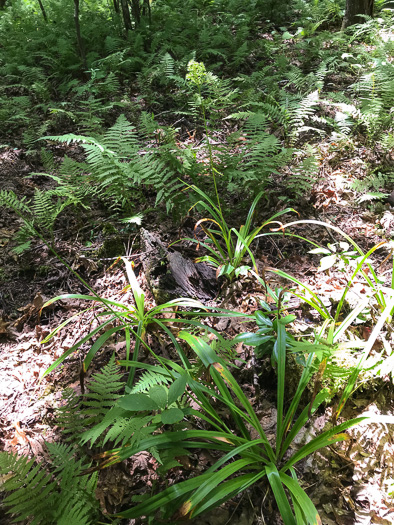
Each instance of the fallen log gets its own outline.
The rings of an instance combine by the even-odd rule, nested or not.
[[[189,259],[185,258],[182,254],[170,248],[166,247],[157,234],[148,231],[142,228],[141,231],[141,240],[143,255],[141,259],[146,278],[151,291],[155,298],[157,304],[163,304],[169,300],[181,297],[188,297],[205,301],[212,299],[217,295],[218,287],[215,270],[209,266],[203,263],[195,263]]]

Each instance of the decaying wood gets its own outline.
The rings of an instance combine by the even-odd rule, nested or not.
[[[157,304],[162,304],[172,299],[183,297],[197,298],[202,301],[210,300],[217,294],[218,286],[214,269],[203,263],[194,263],[175,250],[169,249],[165,246],[157,235],[141,228],[141,239],[143,252],[142,263],[148,284],[156,300]]]

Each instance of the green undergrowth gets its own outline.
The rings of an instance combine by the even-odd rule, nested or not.
[[[156,472],[163,478],[181,466],[180,458],[202,449],[214,450],[217,458],[206,470],[156,493],[134,498],[131,508],[114,509],[114,515],[105,517],[106,523],[116,523],[119,518],[132,519],[147,516],[149,521],[157,519],[171,520],[197,516],[246,491],[262,480],[270,490],[285,524],[321,524],[317,510],[305,491],[294,466],[319,449],[347,439],[346,429],[363,421],[390,423],[393,418],[362,416],[346,421],[338,421],[346,403],[367,373],[373,370],[374,377],[392,372],[392,351],[387,355],[389,335],[385,327],[391,323],[394,307],[394,282],[391,288],[383,286],[369,259],[379,246],[364,254],[353,240],[336,229],[349,243],[340,250],[339,259],[350,267],[352,273],[335,312],[329,312],[317,294],[307,286],[280,271],[275,271],[299,286],[291,292],[321,313],[323,321],[318,331],[301,338],[291,334],[291,325],[297,317],[286,312],[290,293],[283,289],[271,290],[253,270],[248,271],[265,285],[271,302],[260,301],[260,308],[252,316],[229,310],[204,307],[200,302],[185,298],[172,301],[149,310],[131,264],[125,260],[127,274],[134,301],[132,306],[99,297],[71,294],[48,301],[44,308],[59,299],[81,299],[99,302],[102,323],[81,339],[48,368],[46,375],[90,340],[92,345],[83,362],[81,381],[95,356],[116,333],[121,333],[126,347],[126,358],[115,362],[114,355],[101,372],[91,375],[85,395],[77,395],[71,388],[64,391],[62,405],[58,408],[56,423],[62,428],[65,445],[46,444],[51,458],[47,466],[10,453],[0,453],[1,489],[7,493],[4,504],[18,520],[31,515],[36,523],[59,523],[66,519],[85,524],[93,523],[100,510],[94,496],[98,471],[127,460],[142,451],[148,452],[157,462]],[[269,438],[257,415],[258,402],[252,403],[237,380],[238,371],[233,362],[232,346],[240,343],[254,347],[257,359],[268,353],[276,376],[276,406],[277,416],[275,438]],[[293,447],[293,442],[305,426],[313,424],[313,414],[335,397],[336,401],[333,418],[323,431],[305,445]],[[227,339],[203,321],[208,317],[239,317],[256,323],[257,331],[241,333],[233,339]],[[342,319],[341,315],[346,296],[356,276],[365,279],[370,292]],[[292,400],[286,397],[289,352],[295,354],[301,372]],[[378,313],[367,342],[354,337],[354,327],[367,321],[371,306]],[[152,335],[160,342],[164,336],[170,339],[176,358],[164,358],[152,345]],[[371,356],[371,351],[379,337],[385,342],[379,360]],[[173,307],[187,309],[176,317],[167,318],[162,314]],[[42,343],[48,342],[73,319],[75,315],[56,328]],[[359,349],[347,365],[342,351]],[[329,257],[325,248],[315,248],[313,252]],[[169,327],[179,323],[183,329],[175,334]],[[149,359],[141,359],[141,347],[149,354]],[[46,504],[50,499],[53,512],[48,514]],[[301,220],[284,226],[297,226]],[[84,315],[89,308],[76,315]]]
[[[1,140],[12,147],[15,139],[32,153],[43,145],[36,140],[43,136],[64,136],[64,130],[87,139],[104,138],[122,112],[137,134],[130,160],[144,149],[155,155],[156,171],[164,172],[162,178],[142,170],[142,180],[156,187],[157,201],[173,206],[171,194],[177,191],[178,179],[190,179],[199,186],[204,175],[204,164],[197,148],[183,146],[185,131],[210,134],[216,168],[222,175],[219,183],[224,192],[254,194],[256,187],[275,188],[279,182],[283,191],[293,198],[306,195],[319,179],[319,141],[345,141],[351,145],[363,135],[366,145],[391,149],[394,143],[392,128],[393,64],[387,59],[392,52],[392,40],[387,37],[390,27],[390,11],[384,9],[378,17],[338,33],[341,4],[336,2],[317,3],[308,17],[302,2],[283,10],[291,23],[260,15],[264,4],[266,13],[273,9],[269,2],[253,3],[247,8],[235,1],[227,2],[225,10],[219,1],[194,6],[192,2],[155,3],[148,21],[142,16],[134,30],[122,35],[121,19],[118,14],[100,7],[92,19],[89,7],[82,8],[80,18],[85,48],[86,70],[82,67],[72,30],[72,9],[65,9],[61,2],[53,2],[47,9],[47,23],[30,3],[15,2],[3,12],[0,32],[8,43],[0,49],[1,101],[0,121],[7,133]],[[204,63],[208,73],[200,92],[193,91],[187,77],[188,64],[194,60]],[[392,172],[383,164],[366,168],[368,177],[381,172],[379,192],[390,183]],[[112,185],[113,173],[102,168],[99,184]],[[354,188],[367,194],[377,190],[376,176],[368,186]],[[200,109],[202,97],[208,130],[204,130]],[[229,130],[224,139],[215,140],[224,125]],[[133,185],[141,178],[140,173],[133,176]],[[126,129],[124,141],[132,138]],[[114,206],[112,194],[107,205]],[[61,170],[60,179],[67,178]]]
[[[240,0],[132,1],[129,22],[117,1],[107,5],[94,0],[79,7],[80,39],[75,32],[74,3],[59,0],[46,4],[18,0],[5,3],[0,20],[0,153],[22,149],[35,168],[28,177],[35,190],[27,197],[6,189],[0,190],[0,205],[17,215],[21,227],[13,239],[16,256],[33,247],[36,240],[43,242],[89,292],[63,294],[45,303],[77,298],[89,306],[51,331],[42,343],[55,339],[76,318],[95,314],[97,323],[47,369],[45,379],[74,352],[84,353],[80,381],[87,386],[84,395],[67,388],[55,419],[62,432],[62,444],[47,443],[47,461],[0,453],[0,490],[6,492],[3,503],[15,520],[31,519],[31,523],[113,524],[140,518],[150,523],[193,518],[247,492],[255,498],[262,485],[286,525],[320,524],[321,520],[297,467],[317,450],[348,439],[347,429],[366,418],[342,419],[343,408],[359,386],[393,374],[392,317],[394,312],[393,243],[384,241],[366,249],[334,224],[298,217],[299,206],[324,179],[326,167],[342,169],[342,163],[358,158],[359,176],[343,173],[345,187],[356,196],[358,203],[387,199],[394,177],[389,157],[394,147],[392,99],[394,95],[392,13],[378,2],[376,15],[340,32],[344,1],[281,2],[258,0],[246,4]],[[195,244],[200,251],[196,261],[214,267],[224,289],[236,281],[257,283],[266,295],[253,315],[209,306],[187,297],[152,306],[127,257],[123,258],[132,299],[127,302],[102,298],[58,252],[59,232],[67,215],[92,214],[99,208],[116,224],[140,226],[152,208],[160,218],[170,214],[177,223],[187,215],[195,222],[194,232],[181,242]],[[295,247],[300,240],[320,262],[319,272],[342,276],[339,296],[329,304],[314,288],[281,269],[257,265],[258,241],[275,240],[275,236],[289,237]],[[104,514],[95,495],[103,468],[131,461],[142,450],[154,458],[159,489],[133,496]],[[275,386],[276,427],[273,438],[258,419],[260,398],[247,395],[235,349],[241,343],[252,348],[256,360],[268,355]],[[322,432],[305,445],[295,445],[300,434],[327,405],[334,415]],[[86,381],[86,373],[99,354],[117,339],[126,348]],[[288,301],[291,295],[301,302],[303,311],[314,312],[316,322],[301,335]],[[206,451],[213,458],[205,469],[179,475],[182,457]],[[214,329],[216,319],[231,316],[250,324],[233,337]],[[322,245],[302,232],[305,226],[329,230],[335,241]],[[291,361],[299,372],[291,399],[286,395]],[[270,289],[271,274],[289,286]],[[271,195],[276,195],[276,210],[267,209]],[[167,346],[167,358],[157,349]]]

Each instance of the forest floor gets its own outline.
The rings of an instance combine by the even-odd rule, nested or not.
[[[0,209],[0,449],[35,456],[39,459],[46,459],[45,441],[61,440],[60,428],[56,426],[55,409],[62,401],[62,392],[67,386],[81,393],[80,366],[87,344],[41,381],[41,376],[48,367],[87,332],[95,315],[94,311],[76,317],[46,344],[41,343],[53,329],[87,306],[79,299],[61,300],[42,310],[43,305],[48,299],[67,293],[87,293],[82,284],[57,260],[46,246],[37,240],[21,257],[11,253],[13,235],[21,223],[12,213]],[[303,485],[314,502],[325,525],[376,524],[389,525],[394,522],[393,486],[394,482],[394,439],[386,426],[362,424],[348,431],[350,440],[317,453],[299,466]],[[394,230],[394,214],[389,205],[370,209],[355,202],[354,196],[345,183],[358,175],[358,159],[380,154],[361,146],[346,160],[329,142],[320,144],[321,176],[309,200],[294,206],[301,219],[319,220],[339,227],[366,252]],[[67,217],[60,220],[55,235],[56,249],[89,283],[98,295],[105,298],[128,300],[123,290],[127,283],[121,264],[113,265],[117,255],[133,255],[139,282],[154,305],[140,260],[141,250],[137,229],[131,234],[105,233],[109,218],[98,208],[91,217]],[[293,238],[278,236],[255,246],[258,268],[273,267],[287,272],[317,291],[327,305],[335,303],[347,282],[348,274],[335,268],[319,272],[319,256],[309,254],[306,242]],[[149,453],[142,453],[128,460],[127,465],[115,466],[101,471],[97,493],[104,513],[114,513],[130,501],[130,496],[163,483],[156,471],[156,461]],[[236,378],[249,395],[268,435],[275,433],[275,380],[269,361],[254,357],[250,347],[237,346],[239,368]],[[236,500],[195,521],[198,525],[236,523],[243,525],[281,523],[266,487],[260,485]],[[0,152],[0,176],[3,188],[12,190],[19,196],[32,195],[35,188],[46,184],[39,177],[25,178],[32,171],[40,171],[40,166],[21,149],[3,148]],[[367,412],[394,415],[391,369],[386,375],[364,382],[350,401],[343,415],[344,419]],[[258,298],[266,300],[264,287],[244,277],[242,285],[222,286],[219,294],[214,294],[210,304],[252,314],[258,307]],[[152,213],[144,221],[143,227],[159,236],[166,245],[191,234],[194,220],[184,221],[181,227]],[[293,327],[294,335],[300,335],[318,324],[318,317],[296,300],[291,300],[287,311],[298,316]],[[334,232],[314,224],[302,224],[296,233],[323,246],[340,240]],[[88,372],[88,377],[103,366],[114,352],[119,359],[125,356],[125,342],[114,338],[96,356]],[[301,442],[309,439],[329,423],[333,408],[333,402],[317,414],[299,437]],[[212,462],[210,454],[197,452],[183,465],[187,475],[192,475]],[[221,319],[219,329],[231,337],[246,329],[237,319]],[[385,261],[387,253],[377,251],[373,259],[383,264],[379,272],[390,276],[390,260]],[[289,370],[288,391],[294,389],[298,371]],[[267,274],[270,287],[287,285],[272,274]],[[177,247],[190,259],[193,255],[192,247],[181,244]],[[167,473],[168,480],[183,478],[179,468]],[[371,330],[364,325],[358,336],[367,340]],[[277,210],[272,204],[259,213],[269,216]],[[356,294],[364,294],[364,282],[356,284]],[[0,509],[0,522],[6,524],[8,519]],[[373,351],[378,355],[382,350],[378,343]],[[120,244],[124,253],[116,253]]]

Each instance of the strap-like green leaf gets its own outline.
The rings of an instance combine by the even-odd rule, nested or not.
[[[84,343],[105,327],[105,326],[114,321],[114,318],[110,318],[102,324],[89,333],[88,335],[84,337],[69,349],[60,356],[43,374],[41,379],[47,375],[66,359],[70,355],[78,349]]]
[[[153,515],[154,512],[172,502],[178,497],[193,491],[201,485],[201,483],[205,481],[209,475],[204,474],[195,478],[177,484],[170,487],[157,495],[152,497],[140,504],[128,510],[122,512],[117,515],[120,517],[131,519],[142,516]]]
[[[250,486],[266,475],[265,469],[257,474],[245,474],[224,482],[214,489],[211,492],[196,508],[196,509],[193,513],[193,517],[194,517],[209,509],[217,506],[224,501],[228,501],[229,499],[246,490]]]
[[[201,448],[225,450],[228,451],[232,449],[233,445],[229,439],[229,434],[224,432],[215,431],[193,430],[186,430],[181,432],[167,432],[149,437],[129,447],[124,447],[111,450],[106,452],[101,455],[102,458],[106,458],[102,466],[106,467],[124,460],[142,451],[155,447],[162,449],[170,448],[181,442],[184,448],[188,448],[190,444],[194,448]],[[185,441],[189,439],[198,439],[196,443]]]
[[[284,490],[280,477],[279,473],[276,467],[272,462],[266,466],[265,470],[276,501],[281,515],[285,525],[297,525],[294,515],[292,511]]]
[[[293,441],[300,431],[310,418],[309,414],[313,414],[317,409],[324,401],[330,397],[328,390],[323,390],[319,392],[313,402],[312,407],[308,405],[297,418],[286,438],[281,448],[281,452],[278,458],[282,458],[285,453],[288,449]],[[286,417],[285,421],[286,427],[292,422]],[[289,412],[293,409],[297,408],[292,406],[289,408]]]
[[[265,449],[268,456],[273,462],[274,458],[274,454],[259,420],[248,399],[245,395],[242,389],[226,366],[216,362],[211,371],[211,375],[215,381],[215,373],[220,375],[228,384],[246,411],[253,426],[259,433],[261,438],[265,440]],[[226,402],[227,405],[230,404]]]
[[[318,436],[305,445],[292,456],[286,463],[281,470],[281,472],[286,472],[289,468],[302,459],[319,449],[337,442],[347,440],[348,436],[342,432],[359,423],[368,419],[368,417],[359,417],[338,425]]]
[[[122,259],[125,265],[128,278],[134,297],[137,309],[137,315],[141,321],[144,315],[145,305],[145,296],[138,282],[134,272],[132,266],[131,262],[126,258],[122,257]]]
[[[110,329],[100,336],[95,342],[92,346],[85,358],[83,362],[83,371],[86,372],[94,356],[97,352],[111,336],[115,333],[124,329],[124,326],[120,325],[122,326],[117,326]]]
[[[79,294],[66,294],[55,297],[49,300],[44,304],[42,308],[44,308],[52,304],[58,300],[68,299],[72,299],[74,298],[84,300],[89,300],[103,303],[105,305],[111,305],[119,307],[125,310],[129,309],[125,305],[119,302],[112,301],[104,298],[94,296]]]
[[[201,484],[199,488],[195,491],[191,497],[185,504],[191,513],[192,514],[195,507],[206,497],[222,483],[225,479],[239,471],[241,471],[245,468],[252,465],[252,469],[257,467],[255,463],[249,459],[246,458],[237,460],[227,465],[220,470],[210,474],[208,479]]]
[[[339,416],[347,400],[353,391],[355,383],[364,363],[368,356],[376,340],[384,325],[389,317],[391,312],[394,307],[394,295],[392,295],[387,300],[385,308],[378,320],[369,338],[361,357],[346,386],[339,402],[337,412],[337,416]]]
[[[198,356],[201,360],[205,367],[208,367],[214,363],[221,361],[220,359],[210,345],[208,344],[201,338],[184,331],[179,332],[179,338],[184,340],[188,343]]]
[[[286,330],[285,325],[279,317],[277,323],[277,339],[276,343],[277,357],[277,413],[276,446],[276,453],[279,454],[283,436],[284,434],[284,428],[283,413],[284,403],[285,381],[286,359]]]
[[[304,491],[296,480],[281,472],[279,475],[282,482],[288,489],[290,492],[292,497],[296,500],[302,511],[309,525],[321,525],[321,520],[317,511],[313,503]]]
[[[45,344],[57,333],[68,324],[75,318],[82,315],[83,314],[88,311],[93,307],[89,307],[78,312],[67,319],[59,325],[47,336],[39,343],[41,344]]]

